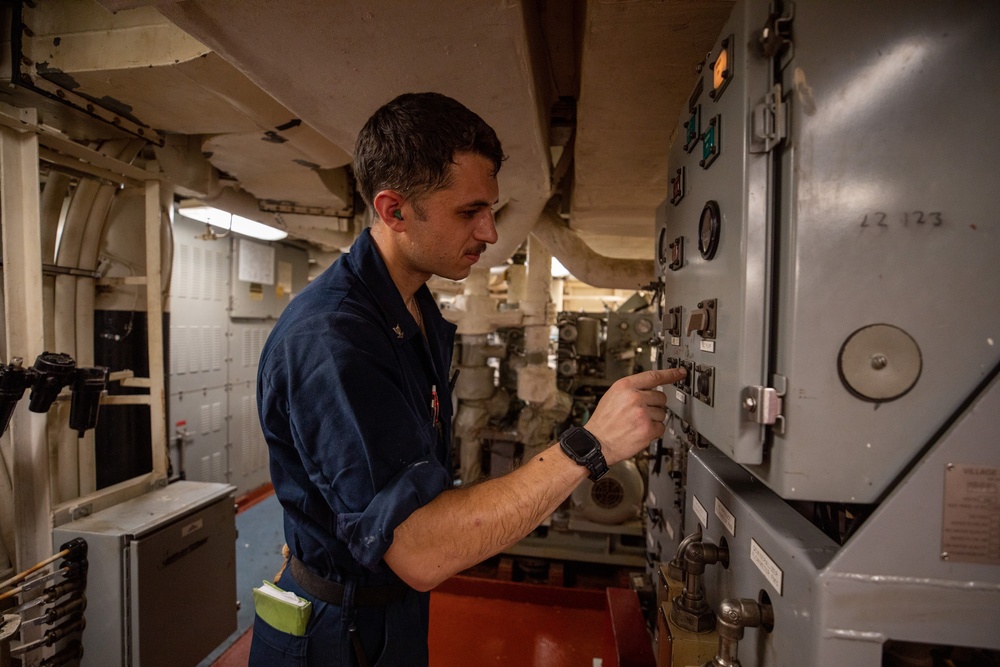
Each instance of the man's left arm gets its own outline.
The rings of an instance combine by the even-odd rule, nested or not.
[[[409,585],[419,590],[429,590],[450,577],[502,551],[526,536],[557,508],[587,476],[587,470],[565,455],[558,444],[553,445],[507,475],[464,488],[446,491],[415,511],[395,529],[392,543],[384,557],[389,567]],[[684,370],[649,371],[621,379],[613,385],[599,403],[586,427],[601,443],[603,453],[609,466],[634,455],[648,446],[649,442],[663,435],[666,397],[656,387],[680,380]]]

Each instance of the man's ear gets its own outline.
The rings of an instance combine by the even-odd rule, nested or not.
[[[383,190],[376,194],[373,200],[373,205],[377,214],[382,221],[395,231],[401,231],[405,229],[405,216],[403,212],[403,206],[405,199],[397,192],[393,190]]]

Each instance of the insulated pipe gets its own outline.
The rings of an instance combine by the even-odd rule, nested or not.
[[[517,371],[517,391],[519,398],[538,406],[551,407],[557,399],[556,372],[547,365],[550,339],[550,327],[555,321],[550,308],[551,256],[546,247],[533,238],[529,236],[528,247],[526,300],[519,305],[524,314],[525,366]]]
[[[507,270],[507,279],[508,287],[507,302],[509,306],[518,306],[528,298],[527,291],[527,267],[523,264],[512,264]]]
[[[82,179],[73,195],[56,252],[57,266],[79,268],[80,254],[87,232],[92,216],[99,217],[104,200],[110,206],[110,199],[102,190],[114,195],[114,186],[104,185],[90,179]],[[52,489],[56,492],[56,503],[80,496],[78,440],[75,434],[58,426],[63,424],[68,405],[56,402],[46,428],[57,444],[56,466],[50,467],[50,473],[56,475]],[[72,352],[75,357],[79,354],[77,343],[84,337],[90,341],[90,355],[92,359],[93,309],[86,320],[91,324],[89,330],[78,330],[77,295],[77,276],[58,275],[56,279],[54,309],[54,341],[56,350]],[[129,146],[126,140],[113,140],[105,143],[99,150],[106,155],[117,157]]]
[[[104,245],[108,223],[109,214],[118,189],[112,185],[103,184],[96,196],[86,221],[77,259],[76,267],[89,271],[96,270],[100,248]],[[95,282],[92,278],[80,276],[77,281],[76,300],[77,332],[91,332],[78,336],[76,347],[76,359],[78,367],[90,367],[94,365],[94,343],[93,338],[94,318]],[[141,140],[135,140],[123,147],[115,157],[120,161],[130,164],[138,154],[145,142]]]
[[[95,198],[86,222],[78,254],[77,267],[84,270],[92,271],[96,270],[100,248],[104,246],[109,216],[118,188],[109,184],[102,184]],[[75,302],[77,339],[76,344],[76,361],[78,367],[91,367],[95,364],[94,351],[95,279],[79,275],[76,280],[76,297]],[[95,432],[89,429],[82,437],[64,429],[60,433],[60,442],[65,443],[65,448],[76,446],[78,494],[83,495],[96,491]],[[131,164],[145,143],[141,140],[133,140],[124,146],[115,156],[120,161]]]
[[[546,208],[541,214],[536,225],[530,231],[566,268],[576,278],[589,285],[600,288],[637,289],[648,284],[654,280],[655,274],[653,260],[636,260],[612,258],[601,255],[592,250],[580,236],[568,228],[551,208]]]
[[[59,220],[71,181],[70,177],[59,172],[51,171],[41,191],[40,198],[40,231],[42,250],[42,262],[51,263],[55,261],[56,243]]]
[[[71,439],[58,425],[66,423],[68,403],[56,401],[47,417],[46,428],[48,443],[55,448],[54,465],[50,465],[50,482],[54,504],[79,496],[77,445],[75,433]],[[97,182],[84,178],[77,186],[70,203],[56,255],[56,264],[65,267],[75,267],[79,256],[79,249],[86,222],[101,186]],[[61,274],[55,277],[55,289],[53,311],[53,333],[54,349],[75,355],[77,335],[76,328],[76,276]]]
[[[100,187],[99,183],[88,179],[83,179],[79,183],[72,197],[63,225],[63,230],[55,256],[57,265],[67,267],[75,267],[79,256],[79,249],[87,219]],[[61,274],[56,276],[55,285],[54,324],[54,341],[56,350],[75,351],[75,276]]]
[[[81,276],[73,276],[75,283],[75,321],[78,334],[73,353],[78,367],[90,367],[94,365],[94,340],[93,342],[95,282],[93,278]],[[100,187],[95,197],[86,221],[75,265],[79,269],[93,271],[96,267],[96,249],[100,240],[101,231],[106,219],[116,192],[115,187],[105,184]]]
[[[43,263],[53,264],[56,260],[56,244],[60,219],[72,179],[63,173],[51,171],[40,194],[40,231]],[[56,350],[54,334],[55,277],[43,275],[44,350]],[[2,356],[6,360],[6,353]]]

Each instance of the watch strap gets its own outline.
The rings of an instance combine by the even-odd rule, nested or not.
[[[599,440],[591,433],[582,427],[572,427],[564,432],[559,439],[561,450],[572,460],[578,464],[587,468],[590,479],[596,482],[608,472],[609,468],[604,457]],[[585,453],[578,453],[569,443],[570,438],[580,438],[582,437],[589,441],[592,446]]]

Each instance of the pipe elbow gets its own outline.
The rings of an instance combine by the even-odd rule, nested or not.
[[[773,623],[773,608],[767,604],[762,604],[756,600],[745,598],[731,598],[725,600],[720,604],[717,618],[720,637],[737,641],[743,639],[745,627],[763,627],[768,630]]]

